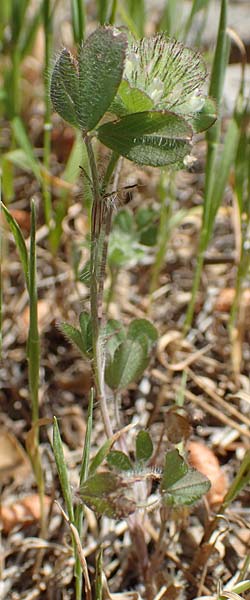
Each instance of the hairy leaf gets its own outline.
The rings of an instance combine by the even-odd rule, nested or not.
[[[54,109],[63,119],[75,127],[79,126],[77,111],[77,107],[79,102],[79,87],[77,65],[68,49],[63,49],[55,64],[52,74],[51,83],[51,99]]]
[[[113,360],[110,360],[107,365],[105,372],[105,378],[107,383],[111,389],[118,390],[125,388],[133,381],[136,381],[142,374],[148,363],[147,348],[147,341],[144,336],[135,340],[127,339],[118,346],[114,354]]]
[[[188,470],[188,466],[180,455],[178,450],[174,449],[166,453],[165,462],[163,475],[161,487],[163,491],[167,490],[182,478],[186,474]]]
[[[109,466],[113,467],[119,471],[129,471],[133,468],[129,458],[124,452],[116,450],[114,450],[109,453],[107,457],[107,461],[109,465]]]
[[[78,349],[84,356],[85,354],[85,347],[81,333],[79,330],[70,324],[66,322],[62,322],[61,324],[60,322],[60,328],[63,333]]]
[[[165,111],[160,112],[154,111],[145,111],[147,112],[131,114],[124,117],[117,121],[107,123],[99,127],[97,134],[101,142],[119,154],[139,164],[155,166],[177,165],[181,164],[184,158],[190,151],[190,144],[192,136],[192,129],[184,119],[176,114]]]
[[[116,93],[121,81],[124,65],[127,42],[126,35],[117,29],[110,27],[102,27],[93,32],[79,50],[78,58],[79,68],[79,103],[77,107],[79,123],[82,129],[88,131],[93,129],[97,124],[109,107]]]
[[[93,510],[101,515],[105,515],[111,518],[123,518],[134,512],[136,508],[136,503],[130,498],[126,496],[126,489],[128,486],[124,483],[122,478],[117,474],[106,471],[107,472],[98,473],[93,476],[88,478],[84,484],[80,487],[79,494],[83,502]]]
[[[134,319],[130,324],[128,330],[128,335],[127,333],[128,338],[137,340],[138,335],[143,335],[146,337],[148,344],[148,349],[150,349],[153,344],[157,341],[158,335],[157,330],[151,322],[146,319]]]
[[[166,490],[168,491],[163,495],[163,501],[168,505],[173,506],[188,505],[193,503],[199,500],[203,495],[207,493],[211,485],[208,479],[204,475],[197,471],[193,469],[188,469],[187,473]]]
[[[150,436],[148,432],[144,430],[143,430],[138,433],[138,434],[136,438],[136,461],[141,462],[147,462],[150,458],[152,456],[153,450],[153,444]]]
[[[92,329],[91,318],[89,314],[85,312],[81,312],[79,318],[80,327],[81,331],[81,335],[84,348],[84,351],[87,356],[91,356],[93,351],[92,340]]]

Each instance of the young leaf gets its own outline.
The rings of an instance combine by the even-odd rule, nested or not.
[[[132,381],[136,381],[142,374],[148,364],[147,345],[147,341],[144,336],[135,340],[127,339],[118,346],[115,352],[113,359],[108,362],[105,372],[105,379],[110,388],[116,390],[126,388]]]
[[[188,466],[177,450],[168,451],[165,458],[165,462],[163,474],[161,487],[162,491],[168,490],[172,486],[182,478],[188,471]]]
[[[58,474],[62,490],[63,495],[67,509],[68,515],[71,522],[74,523],[74,513],[72,497],[71,490],[68,477],[68,472],[64,457],[63,448],[60,434],[58,426],[56,417],[54,417],[53,436],[53,450],[56,462]]]
[[[78,349],[84,355],[86,354],[85,349],[85,347],[81,333],[79,330],[70,324],[66,322],[62,322],[61,324],[60,322],[60,328],[63,333]]]
[[[151,322],[146,319],[134,319],[130,324],[128,329],[127,338],[136,340],[140,335],[144,335],[147,340],[148,344],[148,350],[157,340],[158,334],[156,329]]]
[[[125,79],[121,83],[117,94],[109,108],[109,111],[119,117],[125,116],[127,114],[132,113],[143,112],[148,110],[152,110],[154,106],[152,99],[139,89],[135,87],[131,87],[129,83]]]
[[[190,144],[192,136],[192,130],[190,126],[181,116],[165,111],[144,111],[146,112],[131,114],[126,116],[117,121],[107,123],[99,127],[97,131],[98,137],[102,143],[117,153],[139,164],[153,166],[157,167],[169,165],[180,165],[185,157],[190,151]]]
[[[77,107],[79,124],[84,131],[90,131],[96,126],[109,107],[116,93],[121,81],[123,71],[127,41],[126,35],[117,29],[110,27],[101,27],[92,33],[87,40],[81,47],[78,54],[79,72],[79,102]]]
[[[153,450],[153,444],[150,436],[148,432],[144,430],[143,430],[138,433],[138,434],[136,438],[136,461],[141,462],[147,462],[150,458],[152,456]]]
[[[29,289],[29,265],[28,254],[24,238],[21,230],[18,224],[5,205],[1,201],[1,206],[6,219],[9,225],[15,241],[20,258],[25,278],[28,291]]]
[[[109,465],[109,466],[113,467],[119,471],[130,471],[133,467],[127,455],[121,451],[114,450],[109,453],[107,457],[107,461]]]
[[[201,109],[192,115],[188,122],[192,125],[193,130],[198,133],[204,131],[208,129],[213,125],[216,120],[217,116],[216,111],[216,104],[211,98],[207,98],[204,103]]]
[[[207,493],[211,485],[208,479],[204,475],[197,471],[193,469],[188,469],[187,473],[167,489],[167,492],[163,494],[163,500],[167,505],[174,506],[188,505],[193,503],[199,500],[203,495]]]
[[[89,314],[85,312],[81,312],[79,318],[82,340],[84,348],[84,351],[86,355],[91,356],[93,350],[92,341],[92,330],[91,319]]]

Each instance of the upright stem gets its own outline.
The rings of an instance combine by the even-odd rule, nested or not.
[[[92,179],[93,193],[93,199],[91,219],[91,254],[90,261],[91,265],[90,302],[92,326],[93,348],[93,367],[96,391],[99,402],[104,426],[107,437],[111,437],[113,433],[106,402],[104,376],[105,359],[100,334],[100,329],[102,305],[102,298],[99,293],[99,263],[101,234],[103,211],[103,200],[100,191],[99,181],[94,153],[90,138],[87,135],[84,139],[88,154]]]
[[[45,49],[44,81],[45,91],[45,95],[44,99],[45,105],[44,138],[44,148],[43,161],[46,172],[49,170],[51,143],[51,110],[49,88],[49,75],[48,77],[51,56],[52,36],[52,18],[51,13],[50,0],[44,0],[44,15]],[[44,205],[45,221],[51,233],[52,217],[52,206],[50,185],[44,180],[43,187],[43,195]]]

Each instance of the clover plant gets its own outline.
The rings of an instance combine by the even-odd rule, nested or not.
[[[205,95],[206,69],[199,55],[163,34],[136,42],[131,35],[114,27],[100,27],[81,46],[75,58],[66,48],[59,54],[51,78],[51,97],[54,108],[64,120],[82,132],[83,143],[87,149],[93,198],[91,212],[91,243],[90,242],[89,285],[90,285],[90,312],[81,312],[78,328],[62,322],[63,331],[76,346],[85,359],[92,361],[95,395],[99,403],[107,440],[90,464],[88,476],[81,485],[79,494],[83,502],[98,513],[117,518],[127,516],[139,506],[133,494],[133,487],[137,481],[148,479],[158,482],[158,502],[167,506],[179,506],[197,501],[209,489],[209,481],[203,475],[190,468],[175,447],[166,453],[165,464],[157,473],[151,465],[153,446],[149,433],[143,430],[137,434],[135,460],[133,462],[122,446],[120,450],[112,450],[115,439],[106,399],[107,387],[117,403],[123,389],[140,378],[149,363],[151,351],[157,339],[156,327],[146,319],[134,319],[126,329],[123,324],[115,320],[106,320],[103,313],[103,288],[112,222],[112,204],[107,190],[121,156],[142,166],[181,168],[192,149],[192,135],[211,126],[215,120],[215,103]],[[120,229],[124,235],[120,255],[115,245],[115,234],[111,237],[109,264],[125,261],[126,233],[131,239],[131,215],[125,211],[116,217],[115,231]],[[134,230],[135,249],[140,250],[140,242],[148,238],[146,232],[155,225],[155,215],[141,213],[137,219],[137,230]],[[96,139],[110,150],[110,159],[104,175],[98,172],[93,143]],[[140,229],[145,229],[146,238],[141,240]],[[116,406],[116,414],[119,414],[119,406]]]

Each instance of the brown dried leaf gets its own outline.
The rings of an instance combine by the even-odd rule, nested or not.
[[[168,439],[171,443],[176,444],[180,443],[182,440],[186,441],[190,436],[192,429],[187,417],[180,414],[175,410],[173,409],[167,412],[165,421],[166,425],[166,430]]]
[[[41,515],[40,499],[38,494],[32,494],[10,504],[4,504],[0,506],[0,518],[2,522],[2,527],[5,534],[8,534],[12,529],[18,525],[22,527],[39,520]],[[48,512],[51,502],[51,498],[47,496],[44,497],[45,510]]]
[[[7,430],[1,429],[0,432],[0,482],[3,484],[7,482],[10,478],[14,478],[17,481],[27,477],[31,470],[30,462],[26,453],[14,435]]]
[[[188,445],[189,457],[189,461],[191,465],[203,474],[207,476],[211,483],[211,487],[206,496],[210,505],[213,506],[221,503],[223,500],[228,488],[227,478],[222,470],[218,460],[213,451],[200,442],[191,441]]]
[[[220,291],[218,296],[214,307],[216,311],[221,312],[228,312],[231,310],[233,302],[235,298],[235,288],[225,288]],[[242,293],[240,300],[241,305],[246,307],[250,305],[250,290],[245,288]]]

